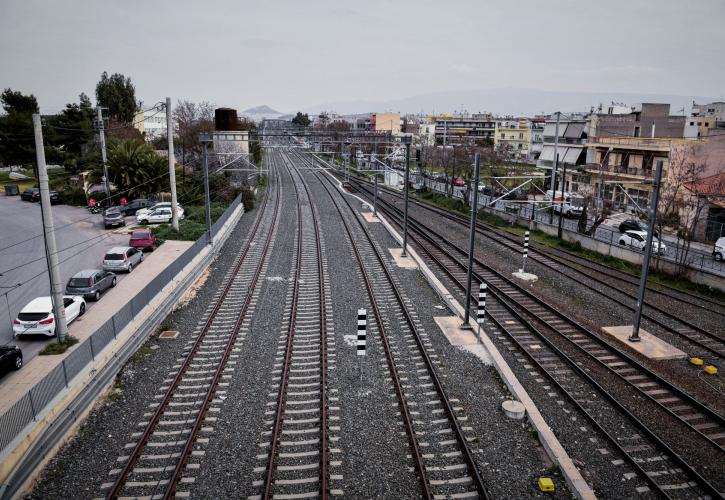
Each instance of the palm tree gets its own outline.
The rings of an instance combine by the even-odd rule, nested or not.
[[[153,193],[168,186],[168,178],[164,175],[166,171],[166,162],[164,158],[155,153],[149,145],[135,140],[115,141],[109,148],[108,157],[108,169],[111,182],[128,197],[134,197],[145,194]]]

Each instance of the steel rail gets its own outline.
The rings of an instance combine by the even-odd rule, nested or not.
[[[135,467],[150,438],[167,408],[170,401],[200,346],[225,299],[251,247],[251,243],[259,228],[264,213],[268,204],[268,194],[265,194],[264,201],[257,216],[249,237],[241,254],[234,265],[234,269],[226,283],[220,296],[214,306],[193,345],[158,406],[140,438],[107,494],[108,499],[117,499],[123,488],[128,477]],[[169,492],[175,489],[178,480],[183,470],[182,462],[186,463],[183,454],[177,463],[172,479],[169,483],[164,497],[169,498]],[[186,449],[192,446],[197,434],[192,431],[187,439]],[[232,337],[236,338],[238,331],[237,327],[241,325],[240,320],[246,310],[246,306],[244,311],[240,314]],[[279,193],[277,193],[273,219],[277,216],[279,201]],[[259,272],[264,261],[264,254],[260,260]],[[206,409],[203,405],[199,415],[206,413]],[[214,384],[211,384],[209,393],[213,394]],[[267,241],[271,240],[272,230],[270,229]],[[205,400],[204,404],[208,406],[209,401]],[[245,307],[250,296],[248,293]],[[223,357],[223,361],[229,358]]]
[[[677,316],[646,300],[645,305],[649,308],[681,324],[695,333],[708,338],[719,345],[714,347],[679,330],[658,319],[648,312],[643,312],[643,317],[674,335],[680,337],[719,358],[725,357],[725,340],[718,335]],[[532,251],[530,246],[529,257],[546,267],[557,272],[561,272],[542,259],[549,259],[563,265],[572,272],[580,274],[589,279],[614,290],[619,293],[624,293],[611,283],[592,275],[563,262],[563,258],[549,254],[544,254],[534,246]],[[512,236],[497,230],[491,226],[478,222],[476,232],[518,253],[522,244]],[[564,274],[567,278],[571,279],[580,285],[608,299],[633,312],[637,309],[623,300],[604,293],[601,289],[583,281],[583,278],[569,274]],[[421,204],[440,216],[464,225],[469,223],[456,214]],[[657,293],[663,293],[649,288],[648,290]],[[388,193],[397,198],[398,194]],[[690,304],[689,300],[682,303]],[[621,279],[609,275],[614,279]],[[356,178],[353,182],[360,180]]]
[[[415,339],[420,353],[423,358],[447,417],[453,429],[455,438],[462,452],[468,470],[474,482],[476,490],[481,498],[489,498],[489,495],[458,422],[434,365],[427,352],[418,331],[399,290],[373,241],[372,236],[356,215],[354,218],[365,235],[386,277]],[[348,238],[351,243],[364,279],[366,286],[386,352],[391,370],[391,378],[398,380],[394,358],[390,350],[382,320],[372,286],[360,254],[349,226],[341,208],[333,196],[325,182],[320,181],[321,185],[325,190],[335,206],[345,227]],[[405,401],[401,387],[396,386],[396,392],[399,392],[399,401]],[[340,195],[350,211],[355,212],[346,197]],[[327,182],[331,181],[326,177],[314,172],[316,179],[324,178]],[[422,491],[430,493],[428,480],[425,479],[426,488]],[[419,456],[421,470],[425,470],[425,466],[422,462],[422,456]],[[414,437],[414,432],[411,421],[410,431]],[[414,445],[414,450],[419,453],[419,449]],[[409,412],[406,402],[405,411]],[[412,440],[417,444],[417,438]],[[423,481],[426,476],[420,476]]]
[[[569,356],[560,349],[514,307],[509,302],[516,302],[508,297],[508,295],[478,273],[474,271],[474,277],[480,282],[486,282],[490,293],[493,297],[532,331],[574,371],[583,377],[617,408],[621,411],[651,439],[664,450],[673,457],[675,461],[704,487],[708,491],[720,499],[723,495],[687,463],[685,459],[675,452],[645,424],[634,415]],[[450,254],[438,241],[446,241],[443,237],[409,217],[409,225],[421,238],[463,269],[464,264]],[[389,207],[398,214],[394,214],[383,208],[383,211],[394,217],[396,224],[400,225],[400,210],[383,199],[382,204]],[[679,421],[688,424],[653,398],[648,396],[653,401]],[[449,275],[450,271],[438,261],[437,265],[446,271]],[[587,351],[572,342],[574,346],[590,356]],[[414,241],[425,251],[418,238],[414,237]],[[476,264],[482,268],[487,269],[485,265],[476,260]],[[652,378],[658,381],[662,379],[651,373]],[[502,328],[512,339],[513,337],[506,328]],[[447,244],[460,252],[454,245],[447,241]],[[518,302],[517,307],[526,308]],[[626,383],[632,385],[629,381],[621,379]],[[559,331],[553,327],[548,326],[552,330]],[[608,369],[603,363],[594,359]],[[429,251],[425,252],[430,255]]]

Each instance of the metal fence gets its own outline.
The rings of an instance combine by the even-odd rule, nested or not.
[[[686,249],[682,240],[671,240],[667,239],[663,241],[667,250],[660,256],[664,260],[675,263],[682,262],[685,267],[721,274],[725,274],[725,261],[716,261],[713,257],[712,252],[692,247]],[[521,222],[531,219],[534,205],[523,202],[509,202],[505,200],[500,200],[492,206],[486,206],[486,210],[509,220],[513,216],[518,216]],[[602,242],[612,245],[619,245],[620,232],[608,226],[600,225],[591,237]],[[534,212],[534,219],[538,224],[558,226],[558,218],[555,214],[552,221],[549,210],[539,210]],[[563,231],[567,231],[579,234],[578,229],[578,220],[563,218],[561,222]],[[441,183],[429,180],[425,182],[430,189],[444,193],[446,187]],[[479,193],[478,199],[480,204],[488,204],[493,198],[483,194]],[[461,199],[464,195],[464,188],[454,188],[453,197]]]
[[[27,425],[36,420],[45,407],[65,389],[68,388],[72,379],[82,371],[141,311],[207,244],[208,236],[206,231],[199,239],[142,289],[115,314],[84,341],[74,348],[66,358],[4,413],[0,417],[0,450],[4,450]],[[220,228],[226,223],[233,212],[241,202],[240,194],[215,223],[212,230],[213,234],[217,234]]]

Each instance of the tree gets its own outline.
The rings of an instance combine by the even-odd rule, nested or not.
[[[108,170],[111,183],[128,198],[151,194],[161,190],[168,189],[168,177],[164,175],[167,171],[167,163],[166,159],[157,154],[149,145],[141,141],[134,140],[128,141],[120,141],[114,140],[108,150]]]
[[[81,93],[79,97],[79,103],[70,103],[57,115],[48,118],[48,126],[45,132],[46,153],[51,161],[62,164],[70,171],[76,171],[97,160],[98,152],[89,146],[94,145],[96,138],[96,134],[93,130],[93,121],[95,117],[95,112],[91,102],[87,95]]]
[[[297,125],[302,127],[306,127],[310,125],[311,122],[307,113],[303,114],[300,112],[298,112],[292,120],[292,124]]]
[[[118,73],[109,76],[104,70],[96,87],[96,99],[99,106],[108,108],[108,116],[126,125],[131,124],[138,109],[135,94],[135,88],[130,78]]]
[[[201,146],[198,135],[203,132],[210,132],[214,130],[214,106],[208,102],[195,103],[187,100],[179,100],[173,110],[173,118],[175,129],[176,138],[175,143],[175,149],[180,150],[180,158],[182,166],[182,176],[185,175],[186,166],[193,162],[200,163],[201,150]]]
[[[6,114],[0,117],[0,162],[9,165],[31,165],[35,163],[35,147],[32,120],[32,114],[38,112],[37,100],[33,94],[25,95],[20,92],[6,88],[0,96],[0,100]]]

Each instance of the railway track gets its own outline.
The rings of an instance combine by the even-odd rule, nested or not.
[[[271,417],[269,435],[270,439],[266,446],[269,450],[258,457],[267,463],[258,470],[264,470],[264,478],[253,485],[261,487],[261,494],[248,497],[252,499],[261,498],[328,498],[330,491],[330,480],[340,476],[330,473],[330,429],[340,429],[329,424],[328,364],[335,353],[328,353],[328,304],[329,290],[323,244],[316,211],[307,187],[294,169],[290,168],[286,157],[273,153],[273,158],[290,173],[297,200],[294,262],[287,299],[286,323],[281,334],[273,378],[278,389],[267,413]],[[342,489],[336,488],[332,493],[342,495]]]
[[[200,466],[191,458],[204,453],[199,449],[208,439],[204,434],[211,431],[222,395],[236,363],[234,349],[246,334],[248,327],[247,320],[256,305],[258,290],[257,285],[266,268],[268,254],[277,225],[280,201],[280,183],[275,170],[275,189],[273,210],[268,209],[270,195],[266,194],[241,254],[225,278],[225,283],[206,313],[183,357],[155,396],[144,421],[139,423],[143,430],[136,433],[137,441],[126,445],[130,455],[119,457],[122,467],[111,472],[112,481],[100,486],[105,498],[134,497],[162,498],[189,497],[188,489],[194,480],[193,473]]]
[[[314,172],[313,176],[325,191],[338,212],[354,254],[358,269],[362,277],[375,326],[385,354],[388,371],[398,403],[409,444],[411,455],[423,498],[488,498],[488,493],[477,467],[460,423],[466,418],[447,396],[438,375],[434,362],[426,347],[427,339],[421,325],[408,309],[407,300],[376,244],[358,216],[353,216],[357,223],[348,223],[349,212],[355,213],[347,199],[341,195],[343,206],[333,194],[337,188],[327,186],[331,180]],[[390,323],[393,318],[399,318],[400,333],[394,333]],[[308,160],[299,156],[297,160],[309,166]]]
[[[530,246],[529,258],[558,273],[562,273],[579,285],[618,304],[618,305],[634,313],[636,306],[631,297],[622,291],[622,287],[629,287],[631,295],[635,295],[637,283],[633,283],[623,277],[615,277],[609,274],[605,277],[592,266],[573,259],[562,257],[559,252],[546,246],[546,254],[535,246]],[[669,333],[690,343],[699,356],[707,358],[712,357],[708,361],[718,365],[725,356],[725,340],[722,335],[703,328],[685,319],[650,300],[645,299],[646,307],[643,312],[643,318],[658,326]],[[514,236],[483,223],[477,223],[477,232],[516,253],[521,252],[521,241]],[[469,222],[462,217],[428,205],[419,203],[419,205],[439,216],[467,227]],[[648,291],[684,302],[692,307],[692,302],[681,298],[672,293],[668,293],[649,287]],[[709,311],[703,304],[698,304],[696,307]],[[386,191],[386,193],[398,199],[399,195]],[[584,271],[578,267],[584,267],[592,272]]]
[[[721,453],[725,436],[721,417],[639,365],[627,356],[613,349],[587,331],[506,278],[476,261],[475,274],[476,280],[486,282],[495,301],[493,306],[487,308],[496,322],[497,328],[543,371],[586,414],[591,416],[599,411],[592,404],[603,397],[627,417],[630,433],[617,428],[607,430],[601,421],[593,420],[605,433],[640,475],[650,483],[647,487],[668,497],[672,491],[691,490],[683,493],[685,497],[698,490],[706,495],[722,496],[718,490],[689,465],[619,401],[617,392],[612,393],[611,384],[604,386],[593,371],[582,367],[594,363],[605,376],[638,391],[647,400],[656,405]],[[459,294],[465,291],[465,252],[444,240],[440,235],[409,217],[410,239],[426,255],[432,263],[457,286]],[[396,207],[379,198],[387,215],[400,226],[401,213]],[[659,469],[663,464],[657,457],[665,457],[674,467]],[[653,463],[656,469],[644,469]],[[621,446],[622,441],[629,444],[625,447]],[[631,432],[633,425],[638,432]]]

